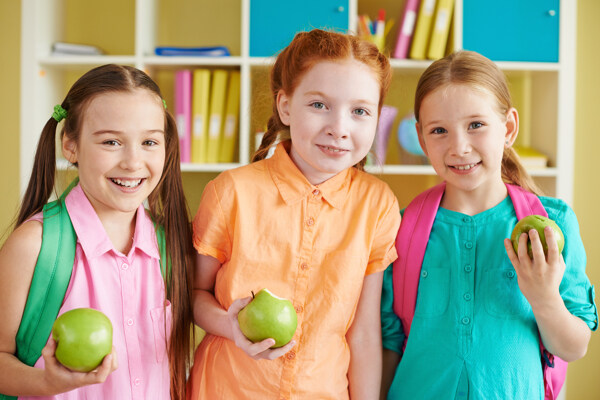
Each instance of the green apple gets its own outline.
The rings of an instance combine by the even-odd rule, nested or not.
[[[558,245],[559,252],[562,252],[564,245],[564,237],[562,232],[558,225],[551,219],[540,215],[529,215],[529,216],[522,218],[515,226],[512,232],[511,239],[515,252],[518,253],[519,238],[523,232],[527,234],[530,230],[535,229],[539,234],[545,255],[547,256],[548,252],[548,248],[544,231],[544,229],[547,225],[551,227]],[[533,258],[530,238],[528,240],[528,253],[530,258]]]
[[[296,330],[297,324],[297,314],[293,305],[289,300],[276,296],[267,289],[262,289],[255,296],[253,292],[253,300],[238,313],[238,320],[241,330],[248,339],[253,342],[259,342],[266,339],[271,338],[275,340],[275,345],[271,348],[276,348],[281,347],[290,342]]]
[[[78,308],[66,312],[57,318],[53,325],[52,336],[57,343],[55,354],[56,359],[63,365],[73,371],[88,372],[98,367],[106,355],[110,354],[112,350],[112,342],[113,328],[110,320],[104,313],[90,308]]]

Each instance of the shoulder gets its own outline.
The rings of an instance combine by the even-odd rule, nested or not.
[[[28,290],[41,248],[43,227],[41,222],[36,220],[30,220],[25,222],[14,231],[7,240],[0,251],[0,281],[18,286],[25,285]]]
[[[352,178],[352,189],[350,190],[359,191],[366,195],[377,197],[379,196],[381,200],[395,200],[396,197],[389,185],[385,182],[370,173],[353,168]]]
[[[575,213],[571,207],[563,200],[556,198],[544,196],[540,196],[539,198],[547,213],[549,218],[555,221],[561,229],[565,235],[569,236],[573,233],[577,232],[579,235],[579,224]]]

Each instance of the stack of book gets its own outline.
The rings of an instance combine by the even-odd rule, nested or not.
[[[428,59],[434,60],[441,58],[445,55],[449,40],[451,23],[454,4],[454,0],[406,0],[405,6],[400,21],[396,43],[393,54],[393,58],[404,59],[408,58],[421,60]]]
[[[239,127],[240,74],[239,70],[212,69],[202,68],[193,70],[180,70],[176,72],[175,81],[175,109],[174,116],[176,120],[180,139],[181,161],[195,163],[230,163],[235,161],[235,151]]]

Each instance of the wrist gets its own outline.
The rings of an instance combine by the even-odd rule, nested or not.
[[[555,295],[535,301],[530,302],[531,307],[533,312],[536,317],[543,316],[552,316],[566,308],[565,307],[564,302],[562,298],[558,292]]]

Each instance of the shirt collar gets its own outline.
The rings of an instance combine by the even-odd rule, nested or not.
[[[66,197],[65,202],[67,209],[79,242],[87,258],[92,258],[100,256],[111,250],[118,254],[119,253],[114,247],[93,207],[89,201],[79,183],[71,191]],[[140,205],[136,213],[136,220],[135,229],[132,247],[129,253],[131,255],[138,248],[149,256],[153,258],[159,259],[159,255],[153,222],[148,215],[143,205]]]
[[[291,142],[287,141],[278,144],[272,157],[266,160],[268,169],[275,184],[283,200],[289,205],[299,201],[317,190],[321,193],[326,202],[336,209],[341,209],[349,193],[350,184],[356,172],[355,168],[349,168],[341,172],[324,182],[318,185],[312,185],[306,178],[290,158],[288,153]]]

